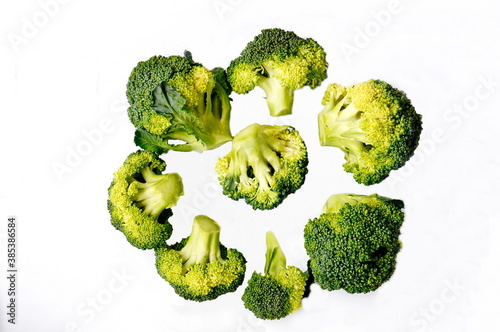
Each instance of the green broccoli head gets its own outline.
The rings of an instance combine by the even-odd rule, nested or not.
[[[155,249],[156,259],[156,267],[159,275],[171,285],[177,294],[185,299],[199,302],[212,300],[224,294],[235,291],[243,282],[246,268],[246,261],[242,253],[235,249],[228,249],[220,243],[219,237],[220,233],[220,226],[212,219],[202,214],[194,218],[191,235],[172,246],[165,246]]]
[[[245,308],[253,312],[256,317],[262,319],[280,319],[301,308],[301,301],[306,290],[307,274],[296,267],[286,265],[286,258],[273,232],[266,233],[266,245],[267,245],[265,266],[263,274],[254,272],[249,280],[242,297]]]
[[[344,166],[345,171],[352,173],[355,180],[359,183],[367,185],[376,184],[387,178],[391,170],[395,170],[403,166],[413,155],[418,145],[422,127],[422,117],[415,110],[405,93],[380,80],[370,80],[363,83],[353,85],[346,87],[336,84],[332,84],[327,88],[322,102],[325,107],[318,115],[319,138],[321,145],[340,148],[344,152],[346,162]]]
[[[219,176],[219,180],[223,190],[223,194],[235,200],[243,199],[254,209],[266,210],[276,208],[289,195],[298,190],[305,181],[307,172],[308,158],[305,144],[297,130],[289,126],[279,126],[252,124],[239,132],[233,139],[231,151],[225,156],[218,160],[215,168]]]
[[[171,235],[172,227],[168,220],[172,215],[171,208],[175,206],[178,200],[183,194],[183,185],[181,177],[176,173],[162,174],[166,167],[166,163],[155,154],[144,150],[139,150],[129,155],[123,164],[115,173],[111,184],[108,190],[108,208],[113,226],[124,234],[129,243],[140,249],[152,249],[162,245]]]
[[[229,95],[231,91],[225,71],[221,68],[216,68],[211,71],[200,64],[193,61],[190,53],[186,52],[184,56],[154,56],[145,61],[139,62],[132,71],[127,84],[127,97],[129,102],[128,115],[136,130],[135,143],[142,148],[161,154],[170,150],[183,151],[196,151],[200,152],[213,149],[231,140],[230,121],[231,106]]]
[[[271,115],[276,116],[288,115],[292,113],[294,97],[294,91],[303,87],[308,86],[313,89],[320,85],[322,81],[326,79],[328,64],[326,60],[326,54],[322,47],[314,40],[310,38],[305,39],[298,36],[293,32],[275,28],[262,30],[260,34],[254,37],[253,41],[249,42],[239,56],[231,62],[227,70],[229,81],[234,91],[239,94],[246,94],[258,86],[265,92],[267,104]]]
[[[314,277],[314,281],[324,289],[331,290],[343,289],[349,293],[367,293],[375,290],[391,277],[396,267],[396,257],[401,247],[399,239],[400,231],[404,218],[404,203],[400,200],[392,199],[376,195],[337,194],[330,197],[326,203],[319,218],[309,220],[304,229],[305,248],[310,260],[310,268]]]

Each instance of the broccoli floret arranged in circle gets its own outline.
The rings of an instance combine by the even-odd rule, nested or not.
[[[302,305],[301,301],[306,290],[307,274],[296,267],[286,265],[286,258],[273,232],[266,233],[266,260],[263,274],[254,271],[249,280],[242,297],[245,307],[251,311],[258,318],[271,320],[283,318],[300,309]]]
[[[242,130],[234,137],[231,150],[228,154],[217,161],[216,168],[224,194],[234,200],[244,199],[247,203],[255,209],[266,210],[275,208],[288,196],[298,190],[304,184],[307,171],[308,159],[306,146],[298,131],[291,126],[279,126],[252,124]]]
[[[242,253],[235,249],[228,249],[219,242],[220,226],[212,219],[204,215],[194,217],[191,234],[179,242],[171,246],[165,245],[155,250],[156,258],[156,267],[160,276],[170,284],[178,295],[188,300],[201,302],[215,299],[221,295],[235,291],[243,283],[246,267],[246,260]]]
[[[369,185],[379,183],[389,176],[390,172],[403,166],[413,155],[418,145],[422,128],[422,116],[418,114],[405,93],[380,80],[371,80],[345,87],[338,84],[330,84],[326,91],[322,102],[325,107],[318,115],[319,137],[321,145],[340,148],[344,153],[346,162],[343,166],[346,171],[352,173],[355,180],[359,183]]]
[[[199,63],[193,61],[190,53],[186,52],[184,56],[154,56],[145,61],[139,62],[130,75],[127,85],[127,96],[129,103],[128,113],[130,120],[136,129],[135,138],[135,143],[142,148],[161,154],[170,150],[181,151],[196,151],[200,152],[217,148],[232,139],[230,127],[231,101],[229,97],[231,91],[225,71],[219,67],[209,70]]]
[[[331,196],[324,205],[321,215],[317,218],[309,220],[304,229],[305,249],[310,258],[310,267],[315,281],[322,289],[331,290],[343,289],[349,293],[366,293],[376,290],[393,275],[396,267],[396,257],[402,247],[399,239],[400,229],[404,220],[404,203],[400,200],[387,198],[377,195],[336,194]]]
[[[233,60],[227,70],[228,74],[228,79],[234,91],[239,94],[246,94],[258,86],[264,91],[270,115],[275,116],[280,116],[292,114],[295,90],[308,86],[313,89],[320,85],[327,77],[328,64],[326,60],[326,54],[322,47],[312,38],[302,38],[293,32],[277,28],[263,30],[249,42],[239,56]]]
[[[182,180],[179,174],[175,173],[162,174],[166,167],[166,163],[156,154],[145,150],[140,150],[129,155],[123,164],[115,173],[111,184],[108,190],[108,208],[113,226],[124,234],[129,243],[140,249],[152,249],[161,245],[172,235],[172,227],[168,220],[172,215],[172,209],[184,193]]]

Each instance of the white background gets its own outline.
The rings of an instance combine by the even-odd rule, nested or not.
[[[133,1],[30,0],[2,2],[0,10],[1,34],[0,90],[2,112],[0,181],[0,331],[34,331],[107,331],[218,331],[492,331],[500,329],[498,321],[500,230],[499,207],[498,105],[500,94],[499,7],[495,1],[295,1],[219,0],[197,1]],[[317,40],[325,48],[330,65],[326,82],[318,88],[297,90],[293,115],[276,119],[268,116],[262,92],[256,90],[245,96],[233,95],[232,132],[254,122],[295,125],[309,147],[310,163],[306,184],[275,210],[260,212],[222,196],[212,168],[217,158],[228,152],[230,144],[206,153],[170,153],[164,156],[168,171],[181,173],[186,189],[171,219],[175,231],[169,243],[188,235],[193,215],[206,214],[220,222],[222,242],[243,252],[248,260],[246,281],[253,270],[263,270],[266,230],[276,233],[290,264],[305,268],[307,259],[301,234],[308,219],[318,216],[327,197],[339,192],[374,193],[405,200],[406,217],[401,236],[403,246],[393,278],[374,293],[353,296],[342,291],[327,292],[314,285],[301,310],[279,321],[256,320],[240,301],[244,287],[208,303],[183,301],[156,273],[153,252],[134,249],[111,225],[106,207],[107,191],[112,175],[129,153],[134,152],[133,129],[126,115],[125,86],[130,72],[136,63],[157,54],[174,55],[190,49],[195,59],[209,68],[227,65],[262,28],[280,27]],[[343,156],[340,150],[318,146],[316,118],[327,83],[353,84],[372,78],[383,79],[406,92],[425,122],[420,146],[411,161],[382,183],[369,187],[357,184],[342,168]],[[17,218],[17,325],[7,324],[7,217]]]

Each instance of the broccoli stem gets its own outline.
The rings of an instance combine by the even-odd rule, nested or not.
[[[330,196],[324,205],[321,213],[338,213],[342,207],[346,204],[354,205],[366,197],[365,195],[361,195],[344,193],[342,194],[337,194]]]
[[[219,236],[220,234],[220,227],[216,222],[216,221],[204,215],[197,215],[194,219],[191,233],[185,245],[179,252],[183,261],[183,273],[186,273],[193,264],[206,264],[215,261],[225,262],[224,261],[221,255]]]
[[[277,279],[279,271],[286,268],[286,258],[284,254],[274,233],[270,231],[266,233],[266,244],[267,248],[266,253],[266,259],[264,271],[265,275],[269,275]]]
[[[336,96],[332,95],[328,102],[318,116],[318,125],[320,142],[322,146],[330,146],[337,147],[343,150],[350,162],[357,162],[358,156],[367,151],[371,148],[373,143],[362,128],[361,119],[361,111],[358,110],[353,103],[348,101],[346,95]]]
[[[199,137],[205,144],[207,150],[212,150],[232,140],[233,136],[230,130],[230,117],[231,107],[230,100],[222,86],[213,80],[207,88],[207,92],[201,95],[203,100],[198,103],[197,113],[203,125],[202,128],[194,128],[197,137]]]
[[[231,164],[231,174],[240,174],[240,182],[245,183],[251,178],[255,178],[258,182],[260,190],[266,191],[275,183],[271,173],[277,172],[280,167],[280,163],[278,153],[282,153],[286,148],[281,141],[269,135],[265,131],[266,127],[256,123],[246,127],[237,134],[233,142],[233,148],[236,156],[236,162]]]
[[[320,136],[322,145],[334,144],[338,140],[356,140],[369,145],[369,139],[361,127],[361,112],[351,103],[345,104],[345,98],[337,102],[332,98],[320,114],[318,119],[320,132]]]
[[[166,209],[175,206],[179,198],[183,193],[183,187],[182,180],[179,174],[175,173],[163,174],[157,174],[153,172],[149,166],[142,169],[141,174],[145,182],[134,180],[138,191],[132,198],[135,202],[136,206],[143,209],[144,213],[151,215],[154,218],[158,218],[161,213]]]
[[[182,141],[189,145],[197,147],[202,144],[198,142],[198,140],[192,135],[184,131],[174,131],[176,132],[167,133],[169,134],[163,136],[168,140],[177,140]],[[172,150],[176,150],[173,147]],[[194,150],[198,151],[196,149],[196,148]]]
[[[284,86],[281,81],[274,76],[274,71],[268,66],[263,65],[264,73],[258,82],[258,86],[263,89],[266,95],[266,100],[271,116],[280,116],[292,114],[292,110],[294,98],[294,89]]]
[[[362,194],[342,193],[340,194],[335,194],[329,197],[325,203],[322,209],[322,213],[339,213],[342,207],[346,205],[355,205],[359,203],[363,203],[369,205],[375,202],[390,202],[397,205],[402,209],[404,208],[404,205],[401,205],[401,201],[386,197],[375,194],[369,196]]]

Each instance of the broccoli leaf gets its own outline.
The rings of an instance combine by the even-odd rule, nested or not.
[[[203,138],[203,126],[198,117],[185,107],[186,102],[185,98],[171,86],[165,82],[161,82],[152,92],[153,106],[154,111],[170,120],[171,124],[167,131],[161,135],[153,134],[143,129],[137,129],[135,135],[134,140],[135,144],[144,149],[158,154],[162,154],[168,152],[168,150],[181,151],[185,152],[192,151],[197,144],[201,144],[198,139]],[[174,144],[180,141],[186,142],[179,144]]]
[[[176,145],[172,144],[168,144],[162,137],[158,135],[152,134],[143,129],[139,129],[135,131],[134,143],[138,146],[145,150],[159,154],[166,154],[169,150],[180,151],[186,151],[184,152],[192,151],[192,147],[186,144],[178,144]]]
[[[153,91],[153,109],[158,113],[168,118],[172,123],[167,134],[167,138],[185,140],[187,143],[199,141],[197,139],[204,136],[203,132],[204,128],[203,123],[200,122],[199,115],[193,113],[192,111],[185,107],[186,101],[181,94],[168,84],[163,82]],[[190,151],[188,150],[182,149],[178,151]],[[191,136],[193,137],[186,137],[186,135]]]
[[[169,114],[175,113],[182,109],[186,103],[186,101],[179,92],[178,92],[172,87],[166,83],[162,82],[157,86],[153,92],[153,109],[157,112],[164,115]]]
[[[232,87],[231,87],[227,78],[227,74],[225,70],[221,67],[217,67],[211,70],[212,74],[213,73],[215,81],[221,85],[224,90],[227,94],[228,95],[230,95],[232,91]]]
[[[163,154],[168,152],[170,145],[165,142],[159,135],[155,135],[150,133],[143,129],[139,129],[135,131],[134,143],[138,146],[145,150],[153,152],[159,154]]]

